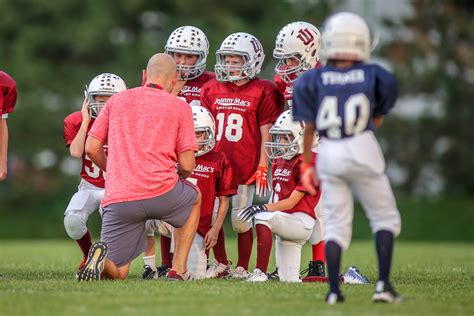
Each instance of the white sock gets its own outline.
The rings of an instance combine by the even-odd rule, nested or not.
[[[157,271],[156,266],[155,255],[151,255],[153,256],[144,256],[143,258],[144,260],[144,264],[150,266],[153,271]]]

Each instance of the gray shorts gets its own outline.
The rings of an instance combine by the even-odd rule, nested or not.
[[[180,179],[174,187],[166,193],[156,197],[148,199],[128,202],[123,202],[111,204],[105,207],[103,211],[102,224],[101,241],[106,242],[108,246],[108,253],[107,257],[119,267],[123,266],[129,263],[143,252],[146,248],[146,241],[145,222],[150,219],[157,219],[165,221],[173,226],[178,228],[183,226],[188,218],[195,203],[198,194],[196,187],[187,181]]]

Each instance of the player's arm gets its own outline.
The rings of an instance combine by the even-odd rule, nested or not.
[[[265,142],[270,142],[272,139],[271,135],[269,131],[272,126],[271,122],[270,124],[267,124],[260,126],[261,139],[260,154],[259,166],[263,166],[268,167],[268,157],[265,151],[265,147],[264,146]]]
[[[219,206],[217,212],[217,216],[214,224],[205,236],[204,240],[207,251],[212,248],[216,245],[220,229],[221,229],[228,211],[229,205],[229,196],[218,196],[219,202]]]
[[[282,211],[289,210],[295,207],[302,199],[305,195],[306,193],[301,191],[295,190],[293,190],[289,197],[285,199],[280,200],[277,202],[269,203],[265,205],[267,207],[267,211]]]
[[[195,165],[195,154],[194,150],[186,150],[178,154],[178,169],[177,171],[179,176],[185,179],[187,178],[193,173]]]
[[[80,128],[75,137],[71,143],[69,147],[70,155],[75,158],[81,158],[83,154],[87,135],[87,131],[90,121],[90,117],[88,108],[89,102],[87,96],[84,100],[81,111],[82,116],[82,120]]]
[[[7,175],[7,163],[8,141],[8,129],[6,119],[0,117],[0,181],[2,181],[6,179]]]
[[[85,146],[86,153],[94,164],[104,171],[106,171],[107,158],[105,153],[104,146],[104,142],[103,142],[97,138],[91,135],[88,136],[86,141]]]

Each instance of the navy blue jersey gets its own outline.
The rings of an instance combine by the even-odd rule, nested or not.
[[[393,106],[396,100],[398,91],[396,79],[393,75],[381,67],[373,64],[356,63],[351,68],[336,68],[332,66],[327,66],[311,70],[304,74],[296,81],[293,98],[293,116],[295,120],[315,123],[316,128],[321,136],[333,139],[338,139],[350,137],[368,130],[374,130],[372,118],[378,116],[386,115]]]

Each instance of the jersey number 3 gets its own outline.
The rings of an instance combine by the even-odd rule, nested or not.
[[[366,129],[370,114],[370,102],[365,94],[359,93],[348,98],[343,107],[344,115],[344,131],[346,135],[350,136],[358,134]],[[323,99],[319,108],[316,121],[316,126],[318,130],[327,130],[327,137],[334,139],[338,139],[342,137],[341,129],[342,123],[342,119],[338,112],[338,101],[336,96],[326,96]]]

